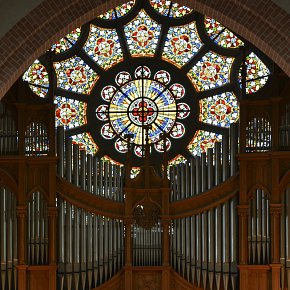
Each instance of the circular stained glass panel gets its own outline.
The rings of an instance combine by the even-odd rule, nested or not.
[[[168,133],[174,125],[177,113],[177,107],[175,99],[170,91],[161,83],[153,80],[141,78],[128,82],[121,86],[112,99],[109,108],[109,117],[113,130],[124,139],[127,134],[134,136],[131,141],[136,144],[141,145],[145,143],[145,126],[148,126],[148,137],[150,143],[156,143],[161,137],[162,133]]]

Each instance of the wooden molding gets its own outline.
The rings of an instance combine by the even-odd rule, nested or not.
[[[237,195],[239,186],[239,176],[235,175],[219,185],[199,195],[179,201],[174,202],[170,204],[169,209],[169,214],[172,219],[176,219],[197,214],[205,211],[211,208],[217,207],[219,205],[230,199],[236,195]]]
[[[57,176],[57,184],[56,189],[59,196],[74,205],[85,210],[93,213],[107,216],[111,218],[119,219],[123,219],[125,212],[125,203],[118,202],[102,197],[94,195],[83,190],[79,188],[67,181]]]

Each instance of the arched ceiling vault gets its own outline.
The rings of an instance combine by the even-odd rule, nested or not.
[[[17,14],[0,32],[1,41],[0,52],[0,99],[5,94],[12,85],[34,60],[55,42],[68,32],[94,18],[98,15],[112,8],[125,2],[124,0],[80,0],[64,1],[61,6],[59,0],[44,1],[31,1],[30,5],[23,9],[21,7],[20,1],[12,0],[16,3],[12,6],[10,1],[8,6]],[[290,14],[286,12],[288,7],[283,0],[276,0],[277,4],[269,0],[244,1],[228,0],[219,0],[215,1],[207,0],[179,0],[178,2],[187,6],[201,13],[215,18],[235,32],[252,43],[274,61],[290,77],[290,39],[288,34],[290,23]],[[6,12],[4,2],[0,1],[1,11]],[[11,29],[11,27],[18,19],[20,19]],[[21,12],[25,15],[21,19]],[[6,17],[2,18],[5,22]]]

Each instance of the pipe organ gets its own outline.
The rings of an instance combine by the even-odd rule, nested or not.
[[[248,236],[249,242],[249,264],[268,264],[270,261],[270,216],[269,199],[266,194],[262,189],[258,189],[253,193],[253,197],[249,203],[249,215]]]
[[[171,264],[174,270],[191,283],[199,288],[208,289],[237,289],[238,281],[238,271],[237,267],[238,261],[237,250],[238,241],[236,236],[237,232],[236,226],[238,218],[236,210],[237,198],[234,198],[215,208],[181,219],[177,219],[172,221],[170,236],[171,236]]]
[[[10,111],[7,109],[3,102],[0,102],[0,155],[12,155],[17,154],[18,148],[18,131],[17,133],[15,122]]]
[[[48,263],[48,222],[47,207],[47,203],[40,191],[32,193],[27,205],[27,261],[29,265],[44,265]]]
[[[18,262],[17,257],[18,257],[17,250],[17,228],[16,205],[16,199],[14,193],[6,187],[0,187],[0,250],[1,248],[0,255],[1,266],[0,289],[2,290],[6,289],[17,290],[17,272],[16,267]]]
[[[282,266],[281,271],[281,289],[289,289],[290,285],[290,231],[289,227],[290,209],[290,184],[289,184],[287,189],[283,192],[282,199],[283,205],[282,209],[281,224],[281,247],[280,245],[281,253],[281,262]]]
[[[75,288],[76,289],[91,289],[96,287],[107,281],[115,275],[123,267],[124,261],[123,253],[124,249],[124,228],[122,220],[112,219],[103,216],[94,214],[77,207],[58,197],[59,219],[58,265],[58,289],[63,290]]]
[[[54,129],[51,107],[41,110],[41,117],[37,117],[38,107],[32,107],[32,118],[24,105],[17,105],[14,112],[9,110],[1,102],[0,111],[0,255],[1,264],[0,290],[39,289],[39,284],[46,290],[124,289],[153,290],[203,289],[212,290],[276,289],[287,290],[290,284],[289,192],[290,176],[289,171],[290,157],[287,149],[288,111],[281,118],[284,127],[272,122],[273,114],[270,118],[241,114],[241,124],[232,124],[221,140],[199,156],[193,156],[178,164],[169,163],[162,174],[148,161],[135,178],[129,177],[127,168],[106,158],[100,158],[86,153],[82,145],[67,137],[63,128]],[[281,145],[285,151],[273,151]],[[14,114],[19,114],[18,123],[13,118]]]

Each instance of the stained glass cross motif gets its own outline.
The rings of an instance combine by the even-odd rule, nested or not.
[[[181,123],[176,121],[176,119],[185,119],[190,114],[190,107],[185,103],[179,103],[179,99],[183,97],[184,89],[182,85],[176,83],[168,87],[170,83],[171,79],[170,73],[164,70],[159,70],[151,78],[151,71],[149,67],[145,66],[140,66],[135,69],[133,80],[129,73],[125,71],[118,73],[115,80],[119,89],[114,89],[106,85],[103,90],[107,92],[114,91],[112,97],[108,97],[102,98],[106,101],[110,101],[110,105],[104,104],[99,106],[96,110],[96,115],[99,120],[108,121],[104,126],[105,130],[102,131],[102,136],[106,139],[112,139],[115,134],[121,137],[116,140],[115,147],[118,152],[123,153],[127,152],[125,144],[127,135],[132,135],[131,142],[136,145],[135,149],[137,156],[142,155],[142,150],[138,146],[144,146],[147,134],[145,128],[149,126],[148,133],[148,143],[156,143],[154,147],[157,152],[161,152],[161,142],[159,142],[164,134],[169,134],[174,138],[179,138],[183,136],[185,132],[185,127]],[[171,141],[168,138],[166,147],[169,149],[171,145]],[[177,92],[180,88],[181,92]]]

